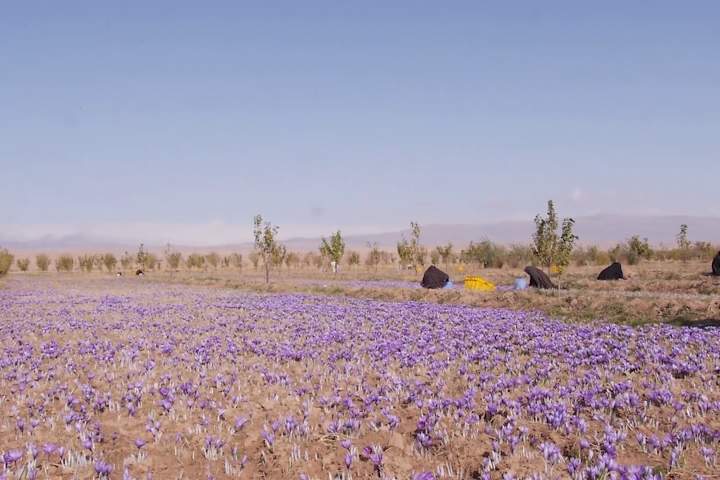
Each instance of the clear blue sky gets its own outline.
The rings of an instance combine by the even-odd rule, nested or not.
[[[556,198],[562,213],[676,213],[718,216],[720,163],[720,2],[715,1],[339,2],[174,2],[6,1],[0,11],[0,225],[38,224],[149,223],[200,224],[211,222],[247,225],[257,211],[281,225],[357,228],[406,225],[412,218],[424,223],[472,223],[527,216],[542,210],[546,198]]]

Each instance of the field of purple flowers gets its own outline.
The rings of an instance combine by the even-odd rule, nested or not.
[[[388,303],[338,297],[245,294],[217,289],[148,283],[132,279],[96,280],[71,284],[30,278],[10,281],[0,292],[0,478],[154,478],[401,479],[562,478],[719,478],[718,445],[720,438],[720,332],[713,329],[563,323],[537,313],[422,303]]]

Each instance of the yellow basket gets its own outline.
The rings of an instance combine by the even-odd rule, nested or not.
[[[469,290],[486,291],[494,291],[497,287],[492,283],[479,276],[466,276],[464,282],[464,287]]]

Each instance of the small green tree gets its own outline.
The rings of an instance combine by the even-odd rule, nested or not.
[[[336,233],[331,236],[329,241],[323,237],[320,249],[321,255],[329,259],[332,263],[333,274],[337,274],[337,268],[345,252],[345,243],[339,229]]]
[[[512,244],[509,248],[505,256],[506,262],[513,268],[523,267],[533,260],[533,250],[528,246],[524,245]]]
[[[149,261],[148,253],[145,249],[143,244],[141,243],[136,254],[135,263],[136,261],[136,266],[140,268],[140,269],[144,269],[148,268],[148,259]]]
[[[443,246],[437,246],[436,249],[437,254],[439,255],[447,270],[448,265],[450,261],[453,256],[453,246],[451,242]]]
[[[416,273],[418,273],[418,267],[424,266],[427,253],[426,249],[420,244],[421,228],[418,222],[411,222],[411,236],[409,244],[413,267]]]
[[[123,255],[121,256],[120,261],[123,270],[128,270],[132,268],[133,263],[135,259],[134,258],[129,252],[125,251]]]
[[[186,263],[187,267],[191,270],[194,268],[202,269],[205,266],[206,258],[203,254],[193,253],[187,256]]]
[[[487,239],[477,243],[471,241],[467,248],[461,251],[461,258],[463,262],[469,264],[474,263],[478,264],[481,268],[502,268],[505,260],[505,252],[503,247],[497,245],[491,241]]]
[[[217,268],[220,262],[220,258],[218,254],[216,252],[212,252],[206,255],[206,260],[209,265],[214,269],[218,269]]]
[[[688,227],[685,223],[680,226],[680,230],[676,238],[677,242],[678,248],[682,250],[689,250],[690,246],[690,242],[688,238]]]
[[[380,262],[386,265],[391,265],[396,262],[394,261],[396,260],[395,255],[390,252],[382,250],[380,251],[379,252]]]
[[[638,235],[634,235],[627,241],[628,253],[628,262],[631,264],[638,264],[640,259],[648,260],[652,258],[653,252],[646,237],[642,241]]]
[[[413,253],[408,241],[404,237],[397,243],[396,248],[399,260],[402,268],[412,265]]]
[[[360,264],[360,254],[355,251],[351,251],[348,253],[348,257],[347,262],[350,267],[355,267]]]
[[[249,259],[252,265],[254,270],[258,270],[259,263],[260,259],[260,255],[256,252],[252,251],[248,256]]]
[[[228,257],[228,262],[229,266],[234,267],[232,268],[242,269],[243,258],[242,254],[238,253],[231,253]]]
[[[273,260],[281,256],[284,260],[285,250],[277,241],[278,227],[273,225],[269,222],[264,222],[262,216],[258,214],[254,218],[254,244],[255,250],[263,261],[265,272],[266,283],[269,283],[270,271]]]
[[[303,256],[302,263],[307,267],[314,267],[318,269],[322,268],[324,260],[323,256],[313,251],[309,251]]]
[[[440,261],[440,255],[436,248],[435,250],[432,250],[430,254],[431,264],[436,265],[438,265]]]
[[[301,261],[300,255],[296,252],[288,251],[285,257],[285,264],[288,269],[293,268],[295,268],[300,265]]]
[[[110,253],[105,253],[105,254],[101,256],[102,263],[105,267],[108,272],[110,272],[114,270],[118,262],[117,259],[114,254]]]
[[[36,265],[40,271],[45,272],[47,272],[48,269],[50,264],[50,258],[45,254],[38,254],[36,257]]]
[[[144,268],[148,270],[154,270],[160,266],[161,262],[157,255],[153,254],[154,253],[147,252],[145,258],[145,266]]]
[[[6,275],[10,269],[14,260],[14,256],[6,249],[0,249],[0,277]]]
[[[555,263],[561,272],[565,270],[570,263],[573,249],[575,244],[579,237],[574,234],[573,229],[575,221],[571,218],[565,218],[562,223],[560,241],[558,245]]]
[[[377,272],[378,265],[379,265],[382,259],[382,253],[379,249],[377,243],[368,243],[369,252],[366,261],[366,266],[373,268]]]
[[[59,272],[63,271],[66,272],[71,272],[74,267],[74,258],[70,255],[59,255],[55,260],[56,270]]]
[[[93,268],[95,264],[94,259],[94,255],[85,254],[85,255],[78,256],[77,261],[78,261],[78,265],[81,271],[88,273],[92,272]]]
[[[565,218],[562,222],[561,234],[558,237],[558,221],[553,201],[549,199],[546,218],[544,218],[539,215],[535,217],[536,230],[533,236],[533,255],[538,264],[545,266],[549,271],[554,264],[561,272],[569,263],[574,245],[578,237],[573,233],[574,221],[572,218]]]
[[[182,253],[179,252],[172,248],[172,246],[168,243],[165,248],[164,255],[166,263],[167,268],[174,271],[178,270],[182,262]]]
[[[17,259],[16,263],[20,271],[24,272],[28,271],[30,264],[30,259],[26,258],[22,259]]]
[[[675,239],[677,239],[678,251],[677,253],[679,257],[683,262],[687,262],[692,255],[691,248],[691,243],[688,238],[688,227],[685,223],[680,226],[680,231]]]
[[[280,269],[284,263],[287,257],[288,253],[286,247],[283,245],[278,245],[273,251],[270,257],[270,260],[273,267]]]
[[[428,256],[428,252],[426,248],[420,245],[414,253],[415,267],[415,271],[417,272],[426,265]]]

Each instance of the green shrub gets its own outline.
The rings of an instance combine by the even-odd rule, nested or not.
[[[220,256],[215,252],[211,252],[205,256],[206,260],[206,261],[213,269],[217,269],[218,266],[220,262]]]
[[[108,272],[110,272],[115,269],[116,266],[118,261],[117,260],[115,256],[111,253],[107,253],[101,256],[100,256],[102,264],[104,265]]]
[[[301,263],[301,258],[299,254],[295,252],[287,252],[286,256],[285,257],[285,265],[289,268],[294,268],[298,267]]]
[[[157,268],[159,268],[160,262],[159,258],[154,254],[149,252],[145,252],[144,260],[144,264],[141,265],[142,268],[151,271]]]
[[[186,265],[188,269],[198,268],[199,269],[204,267],[206,259],[204,255],[193,253],[187,257],[186,261]]]
[[[36,257],[36,265],[40,271],[45,272],[48,270],[50,263],[50,258],[45,254],[38,254]]]
[[[122,256],[121,255],[120,262],[123,270],[127,270],[131,269],[135,260],[135,258],[128,252],[126,250]]]
[[[228,260],[229,266],[233,267],[234,268],[240,269],[242,268],[243,258],[242,254],[237,253],[233,253],[229,255]]]
[[[636,256],[643,259],[647,260],[651,259],[653,255],[653,251],[649,245],[647,237],[641,240],[637,234],[628,240],[628,248],[631,253]]]
[[[631,265],[636,265],[643,259],[648,260],[654,257],[654,252],[650,247],[647,238],[641,240],[639,236],[635,235],[629,239],[625,244],[619,244],[607,252],[612,262],[625,262]]]
[[[450,262],[454,259],[453,247],[452,243],[448,243],[447,245],[443,246],[437,246],[435,250],[439,256],[446,268]]]
[[[607,251],[599,251],[596,258],[595,259],[595,265],[600,266],[608,265],[610,262],[610,256]]]
[[[61,255],[55,259],[55,264],[57,272],[71,272],[74,267],[74,259],[71,255],[67,255],[63,254],[65,255]]]
[[[347,261],[348,265],[352,267],[360,264],[360,254],[355,251],[351,251],[348,253],[348,257]]]
[[[28,271],[30,263],[30,259],[26,258],[24,259],[18,259],[16,262],[17,266],[20,271],[24,272]]]
[[[270,261],[272,266],[278,268],[282,267],[288,254],[287,249],[284,245],[278,244],[275,249],[271,252]],[[269,277],[266,275],[266,283],[269,283]],[[269,271],[266,269],[266,273]]]
[[[440,261],[440,255],[438,251],[433,249],[430,253],[430,261],[432,265],[439,265]]]
[[[171,245],[170,247],[169,243],[165,251],[165,257],[167,268],[174,270],[178,270],[182,261],[182,253],[172,250]]]
[[[88,273],[92,272],[95,265],[95,255],[83,255],[77,257],[78,265],[80,270]]]
[[[499,246],[488,240],[484,240],[478,243],[470,242],[467,248],[461,251],[460,258],[465,263],[472,264],[476,264],[483,268],[502,268],[505,260],[505,247]]]
[[[368,267],[373,268],[377,271],[377,268],[381,261],[382,257],[381,252],[378,247],[376,242],[372,244],[368,243],[368,247],[371,248],[366,257],[365,263]],[[402,257],[401,260],[402,263]]]
[[[14,258],[15,257],[5,249],[1,249],[0,252],[0,277],[6,275],[12,265]]]
[[[253,251],[249,254],[248,258],[249,258],[254,269],[257,270],[259,265],[260,257],[259,253]],[[310,251],[306,256],[305,258],[309,257],[307,256],[310,255],[314,255]]]
[[[531,247],[524,245],[519,245],[515,244],[510,246],[505,255],[505,260],[508,265],[513,268],[521,268],[532,263],[533,257],[533,253]]]

